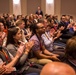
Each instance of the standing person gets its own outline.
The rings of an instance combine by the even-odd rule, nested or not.
[[[37,15],[42,15],[43,17],[43,11],[42,11],[40,6],[38,6],[38,8],[36,12]]]

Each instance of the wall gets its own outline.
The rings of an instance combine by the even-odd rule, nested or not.
[[[9,13],[12,14],[13,14],[13,0],[9,0]]]
[[[30,13],[35,13],[37,9],[38,5],[39,7],[40,5],[43,12],[43,13],[47,12],[45,11],[46,9],[46,5],[45,7],[46,2],[45,4],[46,0],[21,0],[21,10],[23,15],[32,14]]]
[[[76,20],[76,0],[61,0],[61,14],[64,14],[73,15]]]
[[[54,14],[58,15],[59,17],[59,19],[62,14],[66,14],[73,15],[76,20],[76,8],[75,10],[76,4],[76,0],[54,0]],[[41,6],[41,10],[42,8],[44,15],[46,12],[46,0],[21,0],[21,13],[26,15],[27,14],[35,13],[35,11],[36,11],[38,6]],[[5,13],[9,13],[13,14],[13,7],[12,0],[0,0],[0,14]],[[48,12],[48,11],[47,10],[47,12]]]
[[[47,3],[47,0],[46,1],[46,13],[49,14],[54,15],[54,0],[53,1],[53,3]]]
[[[57,15],[58,15],[58,19],[60,20],[61,14],[61,0],[54,0],[54,14]]]
[[[43,12],[43,15],[45,15],[46,11],[46,0],[41,0],[41,8]]]
[[[41,0],[27,0],[27,14],[29,14],[33,13],[33,15],[36,11],[38,6],[41,6]]]
[[[17,4],[16,5],[13,1],[13,14],[17,15],[21,15],[22,14],[21,9],[21,0],[19,0],[19,3]]]
[[[23,15],[27,15],[27,0],[21,0],[21,11]]]
[[[0,0],[0,14],[5,13],[9,13],[9,3],[10,5],[9,0]]]

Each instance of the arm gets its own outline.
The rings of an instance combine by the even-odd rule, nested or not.
[[[42,46],[42,50],[39,49],[41,49],[39,44],[38,41],[35,41],[35,43],[33,47],[32,48],[33,51],[36,57],[41,59],[44,58],[42,59],[47,58],[52,59],[59,60],[57,57],[52,55],[51,57],[51,54],[53,54],[48,51],[47,52],[44,46]],[[45,53],[46,51],[46,55]],[[43,53],[42,54],[42,52],[43,52]]]
[[[12,67],[6,67],[5,63],[1,64],[0,65],[0,75],[9,74],[13,71],[14,71],[14,68]]]
[[[19,61],[19,64],[22,65],[24,64],[28,56],[28,52],[26,51],[21,57]]]
[[[6,70],[4,66],[5,63],[1,64],[0,65],[0,75],[3,75],[4,74]]]
[[[14,72],[14,67],[13,66],[15,65],[22,54],[25,47],[23,46],[25,45],[20,45],[20,48],[19,46],[17,53],[16,51],[16,55],[11,62],[6,65],[3,66],[5,67],[1,67],[0,71],[0,75],[6,74],[10,74],[13,70]],[[28,54],[29,50],[28,51],[29,47],[28,46],[28,50],[26,47],[27,51],[26,49],[25,54]],[[31,47],[29,48],[31,48],[33,44],[31,42]]]
[[[11,62],[6,65],[6,67],[13,67],[17,62],[19,58],[20,57],[16,55]]]
[[[28,56],[30,50],[34,44],[34,41],[30,41],[26,43],[25,46],[25,51],[23,55],[22,56],[19,61],[21,66],[22,65],[25,63],[25,62]]]
[[[12,56],[15,57],[17,50],[17,49],[13,44],[9,44],[8,46],[7,44],[7,49]]]
[[[17,53],[17,48],[14,45],[10,44],[10,45],[7,45],[7,48],[10,53],[13,56],[13,59],[12,59],[13,61],[10,64],[11,64],[17,60],[19,65],[22,65],[26,61],[27,55],[25,53],[19,58],[16,56],[16,53]],[[19,60],[18,59],[19,59]],[[14,65],[14,64],[13,65]]]
[[[60,61],[56,56],[52,55],[53,56],[47,56],[49,55],[42,54],[40,50],[39,50],[35,52],[34,52],[37,57],[37,58],[42,59],[51,59],[56,61]]]
[[[16,64],[18,60],[21,56],[23,54],[24,48],[24,44],[20,44],[20,45],[16,53],[16,55],[10,63],[5,66],[10,67],[12,67]]]
[[[45,49],[44,52],[44,54],[49,55],[55,55],[53,53],[48,51],[48,50]]]
[[[37,58],[43,59],[46,58],[50,58],[48,59],[53,58],[44,54],[41,54],[43,53],[39,50],[35,51],[34,50],[34,54],[35,54]]]
[[[56,37],[54,37],[54,40],[58,39],[62,34],[61,31],[58,31],[57,35],[56,33]]]
[[[43,52],[44,54],[50,56],[60,56],[58,55],[48,51],[45,47],[44,45],[42,46]]]

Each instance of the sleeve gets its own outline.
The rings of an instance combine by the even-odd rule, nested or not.
[[[13,55],[15,57],[17,50],[14,46],[15,45],[8,45],[7,48],[11,55]],[[18,62],[19,65],[23,65],[24,64],[26,60],[28,55],[27,54],[23,54],[18,61]]]
[[[51,45],[52,41],[52,39],[50,38],[48,39],[45,35],[44,33],[42,36],[43,43],[46,47],[47,46]]]
[[[24,30],[22,30],[22,40],[20,40],[26,43],[27,41],[24,34]]]
[[[40,50],[40,45],[38,41],[34,40],[34,42],[35,42],[33,47],[32,48],[33,52],[34,51]]]
[[[23,65],[25,62],[28,56],[28,54],[23,54],[20,59],[19,62],[20,65]]]
[[[0,65],[3,64],[3,61],[0,57]]]
[[[7,50],[15,57],[17,51],[15,47],[13,46],[15,45],[10,44],[8,45],[7,46]]]

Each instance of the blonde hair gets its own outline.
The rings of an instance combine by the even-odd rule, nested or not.
[[[22,20],[17,20],[15,24],[17,26],[21,25],[24,21]]]

